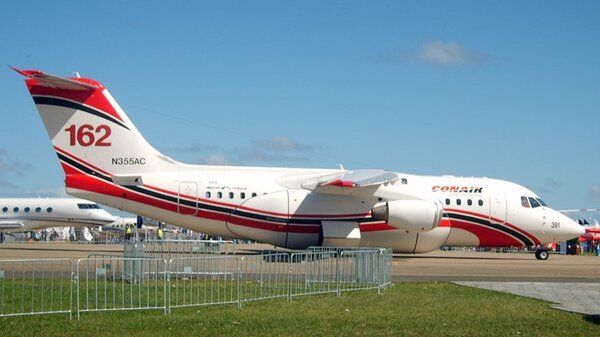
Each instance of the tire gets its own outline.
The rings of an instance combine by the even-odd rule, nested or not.
[[[543,249],[539,249],[538,251],[537,249],[535,253],[536,259],[541,260],[547,260],[549,256],[549,252],[547,250]]]

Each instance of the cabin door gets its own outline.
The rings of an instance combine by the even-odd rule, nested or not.
[[[180,182],[178,188],[177,205],[178,213],[185,215],[196,215],[198,211],[198,186],[196,182]]]

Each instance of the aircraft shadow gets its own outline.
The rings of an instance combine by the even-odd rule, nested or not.
[[[600,325],[600,314],[595,314],[597,315],[588,315],[584,316],[584,319],[589,322],[598,325]]]
[[[488,260],[492,261],[503,260],[512,260],[516,261],[518,260],[522,262],[523,258],[511,257],[507,256],[506,254],[495,257],[485,256],[436,256],[416,255],[394,254],[394,260],[405,259],[430,259],[453,260]]]

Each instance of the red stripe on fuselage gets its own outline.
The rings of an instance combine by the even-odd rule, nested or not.
[[[523,247],[524,243],[504,232],[472,223],[453,219],[452,222],[452,228],[456,228],[464,230],[473,234],[478,237],[480,247],[507,247],[511,246],[518,247]]]
[[[204,209],[195,208],[155,198],[114,184],[98,177],[92,176],[80,171],[65,162],[61,162],[67,176],[65,182],[67,187],[133,201],[177,213],[190,213],[191,216],[218,221],[228,222],[232,224],[277,232],[303,233],[316,234],[320,233],[320,225],[313,225],[289,224],[275,223],[248,218]],[[337,219],[342,220],[349,217],[368,217],[371,213],[333,214],[291,214],[273,212],[231,204],[204,199],[195,198],[186,194],[186,199],[196,202],[203,202],[227,207],[232,211],[237,208],[263,215],[275,215],[290,220],[305,218]],[[55,151],[81,164],[110,178],[111,174],[55,146]],[[383,223],[377,223],[373,225],[360,226],[366,231],[393,230],[398,229]],[[183,197],[178,193],[153,186],[143,185],[144,188],[175,197]]]
[[[453,208],[447,208],[446,211],[451,212],[473,216],[479,218],[483,220],[491,220],[495,222],[500,225],[505,226],[522,235],[528,238],[532,242],[536,245],[541,244],[540,240],[532,234],[523,230],[523,229],[505,221],[501,219],[489,216],[489,215]],[[450,227],[454,227],[462,229],[472,233],[480,237],[475,231],[479,231],[482,226],[474,223],[468,222],[463,222],[460,220],[454,219],[450,219]],[[504,247],[501,245],[494,245],[488,246],[480,245],[486,247]],[[506,233],[502,232],[503,234],[521,242],[520,240],[514,238]],[[499,233],[498,231],[490,228],[488,229],[495,233]],[[523,246],[523,243],[521,243],[517,246]],[[460,228],[458,222],[461,222]],[[473,230],[469,230],[469,228],[473,228]],[[482,238],[479,238],[481,243]]]
[[[195,196],[180,194],[154,186],[145,184],[144,187],[154,191],[189,200],[214,205],[236,209],[263,215],[269,215],[281,217],[286,217],[292,219],[322,219],[320,218],[326,219],[343,220],[346,218],[365,218],[371,215],[370,212],[366,213],[329,214],[297,214],[299,213],[291,214],[278,212],[274,212],[245,206],[238,204],[217,201],[210,199],[194,197]]]

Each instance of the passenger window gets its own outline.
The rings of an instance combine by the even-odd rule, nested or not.
[[[48,212],[46,213],[52,213],[53,212],[53,208],[52,207],[48,207],[46,211]]]
[[[445,202],[446,205],[450,205],[450,201],[451,202],[449,198],[447,198],[446,197]]]
[[[217,198],[220,199],[221,199],[223,195],[222,192],[217,192]]]
[[[232,192],[230,192],[228,193],[229,199],[233,199],[234,197],[234,193]]]
[[[41,212],[41,208],[40,207],[36,207],[35,210],[36,213],[40,213]]]
[[[521,200],[522,206],[526,208],[530,208],[529,202],[527,197],[523,196],[522,195]]]
[[[481,206],[483,206],[483,200],[481,199],[478,200],[478,205]]]
[[[30,212],[30,207],[25,207],[24,210],[27,214],[28,213]]]
[[[211,192],[210,191],[206,191],[205,193],[205,197],[210,199],[211,197]]]
[[[13,210],[15,213],[19,212],[19,208],[18,207],[14,207]]]
[[[256,197],[257,195],[257,193],[253,192],[252,195],[252,197]]]
[[[245,192],[241,192],[240,195],[240,197],[241,199],[245,199]]]
[[[402,178],[401,180],[401,184],[407,184],[408,182],[407,183],[407,178]]]
[[[8,211],[8,207],[3,207],[2,212],[5,213]]]
[[[472,206],[472,201],[473,200],[469,199],[467,201],[468,206]]]
[[[461,199],[456,199],[456,203],[459,207],[461,204]]]

